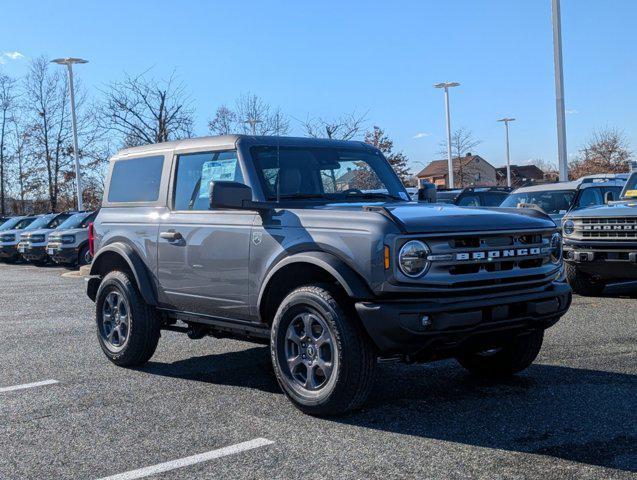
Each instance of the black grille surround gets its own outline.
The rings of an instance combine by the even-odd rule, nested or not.
[[[554,265],[550,259],[550,240],[556,230],[542,230],[518,232],[483,232],[429,236],[425,235],[416,235],[398,238],[395,247],[397,253],[403,244],[410,240],[417,239],[426,243],[431,251],[429,256],[431,263],[427,273],[417,278],[409,278],[400,271],[398,261],[394,262],[393,275],[389,282],[399,288],[402,293],[417,296],[427,292],[437,294],[441,298],[463,296],[507,295],[514,291],[526,291],[546,288],[560,273],[561,265]],[[389,288],[383,293],[399,293],[397,288]]]

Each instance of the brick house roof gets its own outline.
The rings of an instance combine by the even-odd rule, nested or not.
[[[430,163],[416,175],[418,178],[426,177],[445,176],[448,172],[448,160],[444,159],[445,160],[435,160]],[[472,161],[478,159],[486,163],[489,163],[478,155],[471,155],[470,154],[460,157],[456,157],[452,159],[455,171],[466,165]]]

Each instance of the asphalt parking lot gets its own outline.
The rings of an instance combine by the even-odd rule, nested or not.
[[[0,264],[0,479],[29,478],[139,478],[153,474],[162,479],[213,478],[625,478],[637,478],[637,287],[610,288],[603,298],[576,298],[568,315],[548,332],[538,362],[524,373],[503,383],[475,379],[451,361],[425,365],[384,365],[369,403],[362,412],[337,419],[317,419],[301,414],[282,395],[271,372],[267,347],[242,342],[209,338],[197,341],[166,331],[151,362],[140,370],[124,370],[109,363],[98,348],[92,321],[93,305],[85,296],[83,279],[61,276],[65,269]]]

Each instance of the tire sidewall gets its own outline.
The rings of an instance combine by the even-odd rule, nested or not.
[[[276,314],[272,326],[270,348],[273,365],[278,382],[287,395],[294,401],[305,406],[318,406],[327,403],[331,398],[343,374],[343,349],[341,337],[339,330],[339,322],[343,321],[340,313],[333,309],[331,305],[319,296],[306,291],[297,290],[291,294],[283,301]],[[327,325],[334,340],[333,362],[334,364],[332,374],[326,385],[316,391],[309,391],[295,385],[289,374],[289,370],[285,358],[285,337],[288,326],[298,313],[308,310],[322,317]]]
[[[130,283],[123,273],[119,272],[110,272],[101,283],[96,296],[96,321],[97,335],[100,346],[104,353],[113,361],[117,361],[121,359],[125,359],[131,347],[135,333],[135,321],[137,314],[135,301],[137,296],[132,292]],[[101,333],[101,327],[103,307],[107,295],[115,290],[125,297],[129,308],[129,317],[128,334],[124,348],[116,352],[108,348],[103,339]]]

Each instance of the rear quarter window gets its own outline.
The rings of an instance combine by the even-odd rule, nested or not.
[[[158,201],[164,160],[164,156],[148,156],[144,157],[117,160],[113,166],[110,182],[108,196],[108,202],[151,202]]]

